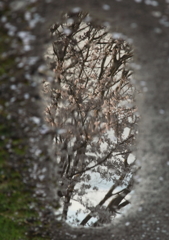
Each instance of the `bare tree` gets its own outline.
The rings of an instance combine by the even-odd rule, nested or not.
[[[132,177],[134,173],[133,164],[129,164],[128,161],[135,138],[138,118],[135,113],[134,98],[135,90],[130,81],[132,72],[128,69],[127,64],[128,60],[131,59],[133,54],[130,46],[122,39],[113,39],[103,26],[96,25],[89,20],[90,16],[86,13],[79,13],[63,14],[63,23],[53,25],[50,30],[53,42],[53,49],[52,54],[48,57],[51,69],[55,74],[55,81],[50,84],[44,81],[44,93],[49,97],[50,101],[46,107],[46,119],[49,124],[58,129],[60,129],[54,139],[54,147],[56,156],[56,160],[59,166],[59,171],[60,189],[58,194],[63,200],[62,219],[67,219],[68,212],[71,200],[75,198],[91,212],[79,224],[86,225],[92,216],[97,216],[98,219],[94,226],[105,223],[115,216],[116,211],[127,205],[129,201],[124,199],[129,192],[132,185]],[[104,197],[97,206],[92,207],[83,198],[86,191],[93,187],[90,185],[91,175],[91,174],[98,173],[102,179],[112,182],[112,186]],[[114,195],[113,191],[119,186],[123,186],[122,190]],[[106,207],[102,206],[108,199],[112,199]],[[81,188],[76,186],[81,182]],[[96,186],[93,190],[97,191]]]

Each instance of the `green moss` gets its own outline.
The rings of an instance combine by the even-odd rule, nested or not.
[[[0,224],[1,228],[0,235],[0,239],[5,240],[15,240],[23,239],[27,240],[30,239],[39,240],[44,238],[35,236],[25,235],[25,233],[29,232],[30,228],[40,225],[38,214],[35,210],[31,208],[31,205],[37,206],[37,200],[32,197],[32,189],[26,188],[26,185],[23,183],[21,174],[17,168],[13,168],[10,159],[10,152],[9,154],[6,148],[6,145],[9,140],[11,140],[10,135],[11,132],[7,125],[0,125],[0,135],[5,137],[5,139],[1,139],[0,144]],[[23,164],[24,158],[20,157],[25,154],[25,149],[22,139],[16,139],[11,142],[11,149],[14,153],[14,154],[19,156],[18,160]]]
[[[2,216],[0,216],[0,226],[4,226],[2,227],[1,228],[0,235],[0,239],[7,240],[13,240],[26,239],[26,235],[25,237],[24,234],[25,228],[24,230],[23,226],[18,226],[18,224],[11,220]]]
[[[11,120],[7,117],[10,113],[8,108],[8,104],[4,104],[9,101],[10,92],[8,92],[10,84],[9,78],[14,76],[17,82],[22,81],[22,84],[28,85],[28,82],[22,78],[22,80],[18,80],[23,73],[23,69],[18,69],[16,65],[17,49],[12,49],[12,43],[18,43],[18,49],[22,45],[22,41],[7,35],[7,31],[2,25],[0,43],[0,76],[2,76],[0,84],[0,89],[2,85],[0,104],[1,109],[0,126],[0,240],[40,240],[44,239],[42,235],[48,226],[43,226],[43,230],[37,233],[30,231],[42,224],[38,217],[38,212],[30,206],[37,206],[39,201],[32,196],[33,189],[30,189],[23,181],[21,173],[25,170],[26,166],[24,156],[26,155],[27,147],[25,143],[25,139],[20,138],[17,134],[18,124],[17,119]],[[8,8],[3,11],[2,15],[7,17],[8,21],[10,19],[11,15]],[[7,144],[10,144],[10,153],[7,148]],[[16,165],[12,162],[16,160]],[[49,239],[47,236],[45,240]],[[11,157],[12,154],[14,158]]]
[[[11,240],[18,239],[29,239],[25,234],[29,227],[27,220],[31,217],[35,218],[35,225],[37,224],[36,220],[37,218],[37,214],[34,210],[30,209],[30,205],[33,201],[30,191],[25,191],[25,187],[22,181],[20,174],[9,166],[8,165],[7,161],[1,161],[0,174],[0,224],[1,228],[0,235],[0,239],[8,240],[13,239]]]
[[[0,75],[2,75],[11,70],[11,66],[14,66],[15,64],[15,63],[14,59],[10,58],[12,59],[5,59],[3,60],[1,65],[0,68]]]
[[[12,144],[11,148],[14,153],[19,156],[24,156],[25,153],[27,148],[25,147],[27,146],[23,146],[22,143],[18,143],[20,142],[16,143],[12,142]]]
[[[21,172],[23,171],[24,161],[25,161],[24,157],[27,149],[24,142],[24,139],[21,139],[15,135],[14,137],[11,126],[12,126],[12,120],[5,119],[6,114],[2,114],[1,122],[0,127],[0,136],[4,136],[0,140],[0,224],[1,228],[0,235],[0,240],[20,240],[28,240],[32,239],[37,240],[45,239],[41,237],[45,229],[37,233],[29,230],[34,229],[42,224],[41,223],[38,217],[38,214],[36,210],[31,208],[31,206],[37,206],[39,201],[32,196],[33,192],[30,188],[23,183]],[[17,167],[13,167],[13,159],[11,159],[11,152],[17,160]],[[10,142],[10,151],[5,147]],[[46,240],[50,238],[45,237]]]
[[[9,136],[10,132],[9,131],[9,127],[8,129],[7,125],[3,124],[0,125],[0,130],[1,136]],[[1,138],[0,141],[2,145],[4,142]],[[1,115],[1,117],[2,117],[2,116]],[[5,119],[4,118],[4,120],[5,120]]]
[[[31,236],[29,235],[25,235],[26,232],[29,232],[30,227],[35,227],[39,225],[38,215],[36,211],[30,208],[30,205],[34,204],[35,205],[37,204],[35,199],[32,196],[31,191],[25,190],[25,186],[22,182],[21,176],[20,176],[19,172],[15,171],[8,166],[7,162],[1,160],[0,173],[0,224],[1,228],[0,235],[0,239],[5,240],[12,240],[17,239],[15,240],[24,239],[26,240],[31,239],[35,239],[39,240],[44,238],[41,237]]]

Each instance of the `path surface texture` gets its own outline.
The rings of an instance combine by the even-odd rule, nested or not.
[[[137,173],[135,186],[131,199],[131,206],[125,214],[111,225],[101,228],[90,229],[82,228],[72,228],[68,226],[64,226],[57,230],[54,219],[51,225],[51,239],[55,240],[68,239],[101,240],[139,240],[143,239],[148,240],[169,240],[169,136],[169,1],[165,0],[123,0],[119,1],[111,0],[53,0],[47,1],[32,1],[39,17],[29,29],[28,24],[30,20],[28,14],[25,21],[18,21],[15,15],[16,22],[12,23],[18,27],[16,31],[21,32],[29,31],[35,38],[31,43],[31,50],[24,52],[25,56],[34,57],[40,57],[36,64],[32,64],[29,69],[25,69],[25,74],[29,72],[32,79],[37,79],[36,65],[41,63],[44,48],[49,42],[48,29],[51,24],[59,19],[61,12],[71,10],[74,8],[80,8],[85,11],[90,12],[94,17],[99,19],[103,22],[109,22],[111,27],[110,31],[116,33],[122,33],[132,43],[135,55],[134,57],[135,69],[135,85],[144,92],[137,100],[137,105],[141,116],[140,133],[136,151],[138,162],[141,166],[141,170]],[[11,1],[10,6],[11,12],[20,14],[28,12],[25,0],[25,6],[22,1]],[[37,116],[40,102],[41,101],[23,105],[29,116]],[[36,94],[38,90],[33,84],[28,90],[24,90],[21,94],[27,91],[31,94]],[[45,187],[50,199],[52,195],[50,188]],[[38,147],[48,148],[47,144],[43,144]],[[28,95],[24,95],[25,101]],[[32,128],[29,132],[31,135]],[[14,111],[11,107],[11,112]],[[41,117],[39,112],[39,119]]]

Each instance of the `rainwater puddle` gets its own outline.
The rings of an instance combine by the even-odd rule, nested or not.
[[[43,81],[43,93],[46,100],[46,105],[45,114],[47,123],[54,128],[56,133],[53,138],[53,152],[56,162],[59,166],[58,173],[58,195],[61,204],[60,211],[60,218],[73,226],[90,226],[95,227],[110,223],[115,217],[119,215],[124,208],[130,204],[128,196],[132,188],[133,182],[133,176],[137,170],[134,164],[135,158],[133,150],[138,129],[137,128],[139,117],[135,103],[135,98],[136,90],[132,83],[132,71],[128,65],[132,62],[133,52],[131,47],[124,38],[122,34],[116,33],[111,34],[107,28],[108,24],[97,23],[88,13],[81,12],[80,9],[63,15],[61,23],[55,23],[50,27],[51,44],[47,49],[45,56],[47,64],[51,72],[51,77]]]

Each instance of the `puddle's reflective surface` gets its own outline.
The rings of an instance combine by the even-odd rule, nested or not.
[[[132,178],[135,171],[134,164],[135,158],[132,151],[135,140],[138,119],[134,102],[135,89],[131,83],[131,72],[128,68],[127,63],[132,57],[132,51],[130,46],[122,39],[114,39],[110,33],[102,26],[94,24],[88,13],[70,13],[64,15],[62,24],[53,24],[50,30],[53,42],[53,46],[48,48],[47,59],[51,69],[55,75],[55,80],[50,85],[46,80],[44,83],[44,92],[50,101],[47,105],[46,110],[46,119],[48,123],[57,129],[57,134],[54,138],[53,147],[55,153],[56,161],[59,166],[59,178],[60,190],[57,192],[61,200],[61,218],[74,225],[93,226],[98,226],[108,223],[126,206],[130,203],[126,196],[130,193],[132,185]]]

